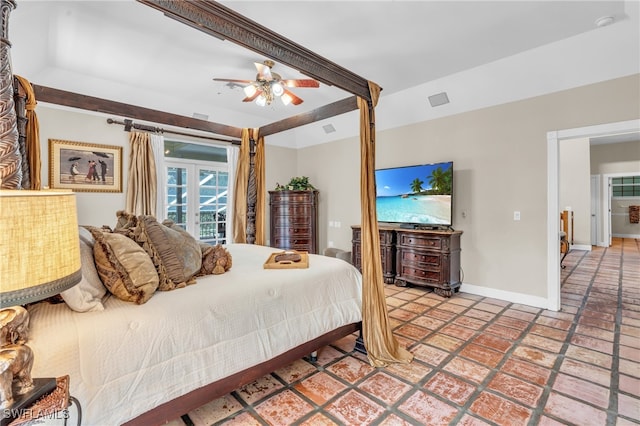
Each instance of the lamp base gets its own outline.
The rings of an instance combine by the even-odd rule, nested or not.
[[[0,426],[5,426],[12,422],[15,419],[19,417],[36,401],[40,398],[56,389],[57,383],[55,378],[33,378],[34,386],[32,390],[22,395],[14,395],[14,402],[11,406],[0,411]]]

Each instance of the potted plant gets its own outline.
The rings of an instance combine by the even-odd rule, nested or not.
[[[292,190],[299,191],[304,191],[315,190],[315,187],[309,182],[309,178],[305,176],[299,177],[292,177],[288,184],[284,185],[280,185],[279,183],[276,183],[276,191]]]

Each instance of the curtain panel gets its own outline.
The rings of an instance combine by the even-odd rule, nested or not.
[[[389,321],[384,292],[384,283],[381,262],[379,235],[375,203],[376,192],[375,181],[375,123],[374,108],[379,98],[380,88],[374,82],[368,82],[372,101],[371,107],[366,100],[358,97],[357,102],[360,113],[361,180],[360,188],[361,194],[361,232],[363,295],[362,299],[363,337],[370,364],[375,367],[383,367],[391,363],[406,363],[411,362],[413,355],[400,345],[393,335]]]
[[[130,151],[128,184],[126,198],[126,211],[135,215],[149,215],[156,216],[157,192],[157,172],[150,135],[143,132],[130,132]]]

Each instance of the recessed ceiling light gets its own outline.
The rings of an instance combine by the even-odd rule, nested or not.
[[[615,20],[613,16],[604,16],[599,18],[595,21],[595,25],[598,27],[602,27],[607,26],[612,24]]]
[[[207,114],[205,114],[194,112],[192,117],[198,119],[207,121],[209,117]]]

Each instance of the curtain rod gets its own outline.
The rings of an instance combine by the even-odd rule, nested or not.
[[[240,145],[242,141],[231,139],[227,139],[209,136],[195,134],[171,130],[167,130],[162,128],[136,123],[129,119],[125,119],[124,121],[119,121],[108,117],[107,122],[109,124],[118,124],[124,126],[124,131],[128,132],[134,129],[157,133],[166,133],[187,136],[229,143],[236,145]]]

